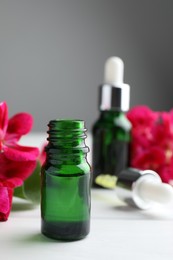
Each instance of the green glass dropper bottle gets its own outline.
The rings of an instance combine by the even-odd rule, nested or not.
[[[107,175],[117,176],[121,170],[128,166],[130,134],[131,125],[126,117],[125,112],[129,110],[130,89],[129,85],[123,83],[124,64],[122,60],[118,57],[111,57],[105,62],[105,67],[104,84],[100,86],[99,93],[99,103],[100,115],[98,119],[94,124],[92,130],[93,147],[92,148],[92,169],[93,173],[92,182],[93,186],[98,187],[102,187],[101,182],[105,180],[99,177],[103,177]]]
[[[90,227],[90,166],[87,161],[86,155],[89,150],[85,143],[86,136],[85,131],[84,121],[80,120],[53,120],[48,123],[49,128],[48,133],[48,144],[46,148],[46,161],[42,168],[41,177],[41,215],[42,221],[41,230],[43,234],[49,237],[60,240],[77,240],[85,237],[89,233]]]

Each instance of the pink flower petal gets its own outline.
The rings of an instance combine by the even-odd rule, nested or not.
[[[34,147],[29,147],[17,145],[13,147],[4,147],[4,151],[5,157],[13,161],[31,161],[36,160],[39,154],[39,149]]]
[[[153,126],[151,130],[151,132],[153,136],[153,143],[157,145],[159,143],[160,147],[161,145],[162,147],[167,145],[167,143],[173,140],[173,135],[171,122],[171,118],[168,112],[163,112],[159,114],[158,118]]]
[[[159,169],[160,165],[164,163],[165,161],[165,155],[163,150],[156,147],[153,147],[144,152],[138,156],[134,157],[131,162],[133,167],[135,167],[141,169],[149,169],[158,171],[157,170]]]
[[[136,126],[144,127],[148,127],[152,124],[153,124],[155,120],[157,117],[157,113],[152,111],[149,107],[145,106],[136,106],[129,110],[129,112],[127,114],[128,119],[129,119],[132,124],[133,127],[138,127]]]
[[[14,178],[10,178],[4,181],[3,180],[3,184],[5,187],[14,188],[20,186],[23,184],[23,180],[22,179],[13,177]]]
[[[7,187],[0,187],[0,212],[7,213],[9,209],[9,204],[8,191]]]
[[[173,167],[165,165],[166,166],[162,166],[158,171],[159,174],[163,182],[168,183],[172,180],[173,176]]]
[[[13,133],[14,133],[20,136],[27,134],[31,129],[33,124],[33,119],[31,115],[27,113],[19,113],[15,115],[10,119],[9,119],[7,131],[8,134]]]
[[[158,170],[158,174],[159,174],[163,182],[169,183],[172,182],[173,178],[173,155],[170,159],[169,163],[165,164],[161,164]]]
[[[17,178],[21,180],[24,180],[31,175],[34,170],[36,166],[36,160],[30,161],[14,161],[7,158],[6,157],[4,153],[1,153],[0,156],[0,163],[1,167],[0,174],[0,180],[2,181],[6,181],[9,179],[13,178]],[[18,182],[17,185],[18,187]]]
[[[1,104],[0,102],[0,138],[4,137],[7,127],[8,123],[8,110],[6,102],[2,102]]]
[[[13,189],[2,186],[0,186],[0,221],[5,221],[7,220],[10,213],[11,208],[12,204]]]
[[[46,159],[46,155],[45,148],[47,144],[47,142],[45,142],[41,148],[40,154],[38,159],[39,159],[41,165],[43,165]]]

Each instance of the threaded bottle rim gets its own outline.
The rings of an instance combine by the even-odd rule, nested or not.
[[[51,153],[53,147],[56,149],[60,149],[62,153],[66,153],[70,154],[72,151],[72,153],[76,153],[80,152],[87,153],[89,150],[85,143],[86,133],[84,133],[88,130],[85,128],[85,124],[84,120],[75,119],[54,119],[56,120],[51,120],[48,125],[49,129],[47,132],[48,134],[48,144],[46,147],[46,151],[48,151]]]
[[[51,120],[48,125],[48,126],[50,129],[51,130],[69,130],[67,129],[75,131],[76,130],[86,131],[85,125],[83,120],[77,119],[54,119],[56,120]]]

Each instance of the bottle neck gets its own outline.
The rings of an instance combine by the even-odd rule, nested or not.
[[[84,162],[86,162],[86,152],[81,152],[72,150],[72,151],[67,150],[63,151],[60,149],[51,149],[50,147],[46,149],[47,157],[46,162],[51,164],[52,165],[62,165],[60,164],[67,165],[75,165],[80,164]]]
[[[100,113],[100,118],[103,119],[112,120],[116,117],[124,116],[125,115],[124,112],[120,111],[112,110],[101,110]]]
[[[84,127],[84,123],[83,121],[75,120],[52,120],[54,121],[50,121],[48,134],[49,135],[47,139],[49,142],[46,148],[47,160],[47,162],[51,163],[52,165],[67,164],[78,164],[86,160],[86,155],[89,150],[85,143],[86,133],[85,135],[86,130]]]
[[[114,111],[110,110],[112,111],[101,111],[100,117],[99,120],[104,123],[107,123],[113,125],[117,127],[119,127],[125,131],[125,132],[129,133],[129,130],[130,132],[132,126],[131,123],[126,116],[124,112],[120,111]]]

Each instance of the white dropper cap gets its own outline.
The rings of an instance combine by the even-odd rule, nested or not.
[[[108,84],[116,86],[121,86],[123,84],[124,70],[124,64],[122,60],[118,57],[111,57],[106,61],[104,71],[104,81],[107,85]]]
[[[162,204],[168,204],[172,202],[173,202],[173,187],[168,184],[160,182],[156,182],[152,180],[145,180],[140,183],[138,188],[139,194],[139,195],[143,200],[147,201],[151,201],[156,202]]]
[[[129,107],[130,95],[130,87],[128,84],[124,84],[123,80],[124,74],[124,64],[121,58],[112,56],[114,57],[109,57],[105,63],[104,70],[104,83],[101,87],[100,92],[100,103],[99,101],[100,106],[100,110],[109,110],[124,111],[124,112],[128,111]]]
[[[170,184],[163,183],[159,175],[155,171],[151,170],[141,170],[133,168],[129,168],[120,172],[116,184],[116,190],[118,197],[129,204],[134,205],[141,209],[148,209],[158,204],[167,205],[173,203],[173,188]]]
[[[133,188],[133,198],[137,205],[138,206],[143,209],[146,209],[154,206],[156,203],[164,205],[169,204],[173,201],[173,189],[169,184],[163,183],[160,177],[156,172],[150,170],[146,170],[142,172],[145,173],[137,180]]]

